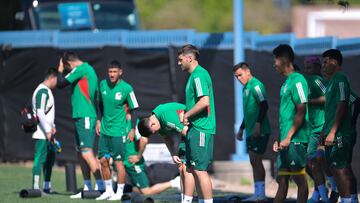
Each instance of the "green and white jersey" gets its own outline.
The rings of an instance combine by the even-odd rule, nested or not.
[[[313,75],[311,76],[307,76],[305,77],[307,81],[309,89],[308,91],[309,93],[308,98],[311,99],[315,99],[325,95],[326,88],[323,81],[322,77],[321,77],[317,75]],[[324,122],[325,122],[324,117],[324,105],[308,105],[309,118],[311,126],[311,127],[313,131],[318,130],[318,132],[321,132]]]
[[[267,100],[267,95],[263,83],[253,76],[244,87],[243,90],[243,105],[244,119],[246,132],[246,136],[249,137],[253,136],[255,125],[257,121],[258,117],[260,111],[259,104],[260,103]],[[265,116],[265,117],[261,123],[261,134],[270,134],[271,131],[269,121],[267,116]]]
[[[309,122],[307,102],[308,102],[308,86],[306,81],[304,77],[300,73],[294,72],[288,76],[286,80],[283,84],[281,88],[280,95],[280,111],[279,113],[280,117],[279,121],[280,131],[280,140],[282,141],[286,138],[287,134],[292,126],[293,125],[296,113],[296,105],[301,104],[306,104],[306,114],[302,125],[296,132],[292,137],[291,142],[297,142],[306,143],[308,142],[308,138],[310,131],[310,126]]]
[[[186,111],[188,111],[194,107],[201,97],[205,96],[209,96],[210,103],[210,107],[189,118],[189,120],[193,127],[199,131],[215,135],[216,131],[215,106],[214,101],[214,95],[211,78],[207,70],[206,70],[199,65],[192,71],[186,85]]]
[[[334,123],[336,112],[338,102],[343,102],[350,103],[350,86],[347,77],[341,72],[337,72],[331,79],[328,83],[325,96],[326,100],[325,105],[325,115],[324,134],[327,135],[330,131]],[[341,135],[350,136],[354,131],[351,126],[351,109],[347,107],[347,109],[339,127],[337,133],[341,133]]]
[[[34,115],[38,115],[38,111],[41,110],[43,111],[45,115],[44,122],[39,122],[37,126],[37,130],[34,132],[32,137],[35,139],[46,139],[46,132],[51,132],[52,128],[56,127],[54,123],[55,119],[55,104],[53,95],[51,89],[50,89],[45,85],[41,83],[35,90],[32,96],[32,107]]]
[[[133,90],[132,86],[123,80],[120,80],[114,87],[109,80],[101,80],[99,88],[99,102],[103,107],[103,114],[101,120],[101,128],[100,130],[102,134],[110,136],[126,136],[130,129],[128,129],[127,124],[126,116],[127,108],[131,110],[139,107],[138,103]]]
[[[133,164],[129,162],[128,161],[128,157],[133,155],[137,155],[139,151],[138,145],[137,145],[139,140],[141,139],[141,135],[136,127],[135,133],[134,140],[135,141],[131,141],[128,139],[126,140],[125,147],[125,152],[124,165],[127,166],[132,166]],[[144,159],[142,156],[141,160],[135,165],[139,165],[144,164]],[[127,123],[128,127],[132,128],[131,127],[131,121],[130,119]],[[138,118],[136,125],[137,127],[139,120]]]
[[[174,131],[180,133],[181,133],[184,127],[184,126],[180,121],[180,114],[183,113],[186,108],[186,106],[182,104],[173,102],[169,103],[162,104],[156,107],[152,112],[160,122],[160,132],[159,130],[160,135],[165,136],[169,135],[169,133],[174,132]]]
[[[70,73],[65,76],[66,80],[71,84],[72,90],[72,94],[71,98],[72,104],[72,118],[81,118],[85,117],[96,118],[96,111],[94,103],[96,96],[98,88],[98,79],[95,70],[88,63],[84,62],[84,63],[74,68]]]
[[[350,95],[349,102],[351,106],[355,101],[359,99],[359,96],[355,94],[356,93],[351,90],[350,93]]]

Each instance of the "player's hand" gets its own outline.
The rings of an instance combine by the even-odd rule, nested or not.
[[[61,57],[59,63],[58,68],[58,72],[63,73],[64,69],[64,65],[63,64],[62,59]]]
[[[179,166],[182,165],[182,161],[181,160],[178,156],[174,155],[173,157],[172,155],[173,162],[177,165]]]
[[[277,141],[275,141],[273,145],[273,150],[274,152],[278,152],[279,150],[279,146]]]
[[[96,133],[99,137],[100,133],[101,124],[100,120],[97,120],[96,123]]]
[[[283,141],[280,142],[279,149],[282,150],[280,149],[284,149],[288,148],[289,144],[290,146],[290,140],[287,136]]]
[[[240,129],[236,136],[236,138],[240,141],[244,140],[243,139],[243,129]]]
[[[53,136],[52,132],[48,132],[50,133],[46,133],[46,137],[49,142],[51,142],[53,137],[52,134]]]
[[[189,117],[187,113],[185,113],[183,117],[183,124],[185,125],[189,125],[189,120],[188,119]]]
[[[334,144],[335,134],[336,133],[334,133],[330,131],[330,132],[327,136],[325,140],[325,146],[332,146]]]
[[[55,126],[53,129],[52,127],[52,132],[51,132],[54,136],[56,133],[57,132]]]
[[[186,136],[188,130],[188,126],[184,126],[184,127],[181,133],[182,136]]]
[[[129,156],[128,159],[129,162],[134,164],[140,161],[141,159],[142,158],[137,155],[131,155],[133,156]]]
[[[179,115],[179,119],[181,123],[183,123],[184,115],[184,111],[181,111]]]
[[[131,141],[133,141],[135,136],[135,129],[131,129],[129,133],[128,134],[128,139]]]
[[[254,139],[261,137],[260,136],[261,126],[259,122],[256,122],[253,135]]]

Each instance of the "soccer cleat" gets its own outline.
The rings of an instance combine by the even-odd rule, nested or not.
[[[339,198],[339,193],[334,191],[331,191],[330,197],[329,200],[330,203],[337,203]]]
[[[71,199],[81,199],[82,198],[81,194],[82,196],[81,192],[78,193],[70,196]]]
[[[98,198],[95,199],[98,200],[106,200],[113,196],[114,194],[114,192],[113,191],[109,192],[110,191],[105,191],[105,192],[101,194]]]
[[[122,192],[120,193],[116,192],[118,193],[116,193],[109,198],[108,197],[108,201],[117,201],[122,199],[123,193]]]

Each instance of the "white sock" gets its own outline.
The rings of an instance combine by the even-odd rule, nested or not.
[[[351,198],[345,198],[341,197],[341,203],[351,203]]]
[[[184,194],[182,193],[181,193],[181,200],[182,202],[184,198]]]
[[[327,194],[327,189],[325,185],[326,184],[322,184],[322,185],[317,186],[322,202],[323,201],[327,202],[329,200]]]
[[[102,191],[104,190],[104,183],[102,179],[98,179],[97,181],[96,179],[96,183],[98,187],[97,190]]]
[[[198,199],[198,203],[204,203],[204,199]]]
[[[47,190],[51,189],[51,182],[49,181],[44,181],[43,185],[43,189]]]
[[[261,196],[264,197],[265,195],[265,182],[263,181],[259,181],[255,182],[255,195]]]
[[[34,183],[33,188],[34,189],[40,189],[39,183],[40,179],[40,176],[38,175],[34,175],[33,179],[34,177],[33,185]]]
[[[123,194],[124,186],[126,184],[117,184],[117,192],[115,193],[119,194]]]
[[[112,181],[111,179],[107,180],[104,180],[105,186],[105,191],[108,192],[113,192]]]
[[[204,199],[204,203],[213,203],[213,199]]]
[[[327,176],[328,179],[330,183],[331,189],[332,191],[337,192],[336,182],[335,181],[333,177],[334,176]]]
[[[358,203],[358,195],[356,194],[351,194],[351,202],[354,203]]]
[[[314,190],[314,191],[311,198],[316,201],[319,201],[320,199],[320,195],[318,191],[316,190]]]
[[[191,203],[193,198],[194,197],[190,196],[184,195],[182,202],[185,203]]]
[[[90,179],[86,179],[85,181],[84,179],[84,186],[83,190],[88,191],[89,189],[90,191],[92,187],[91,184],[91,180]]]

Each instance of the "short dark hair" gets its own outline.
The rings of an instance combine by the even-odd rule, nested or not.
[[[70,61],[74,61],[79,60],[79,58],[77,54],[71,51],[67,51],[69,52],[64,52],[63,56],[62,57],[62,61],[64,64],[68,64],[66,63]]]
[[[115,60],[114,60],[110,62],[108,66],[108,69],[112,68],[116,68],[121,69],[121,65],[119,61]]]
[[[47,79],[52,76],[56,77],[58,73],[58,70],[55,68],[49,68],[45,73],[45,79]]]
[[[195,56],[195,60],[198,60],[200,56],[200,53],[197,47],[193,45],[189,44],[185,45],[178,50],[178,55],[185,54],[183,55],[189,54],[193,54]]]
[[[276,58],[281,57],[282,57],[288,60],[288,62],[293,63],[295,56],[293,49],[287,44],[280,44],[280,45],[276,47],[273,51],[273,54]]]
[[[295,71],[299,72],[300,70],[300,66],[297,66],[299,65],[292,63],[294,64],[292,64]]]
[[[141,136],[145,137],[149,137],[152,134],[149,127],[149,123],[150,119],[148,118],[141,118],[137,126],[138,130],[141,135]]]
[[[337,61],[339,65],[340,66],[341,66],[343,61],[343,57],[341,51],[337,49],[330,49],[326,51],[322,54],[322,57],[330,57],[328,58],[333,59]]]
[[[233,66],[233,72],[235,72],[239,69],[250,69],[249,65],[247,65],[249,64],[245,62],[241,62]]]

